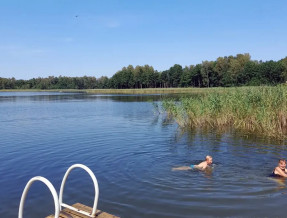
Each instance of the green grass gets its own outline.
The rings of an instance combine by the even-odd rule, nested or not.
[[[180,126],[190,128],[205,127],[222,128],[226,127],[241,130],[248,130],[251,134],[256,132],[268,136],[282,139],[286,139],[287,127],[287,86],[278,86],[276,87],[245,87],[214,90],[198,97],[194,96],[183,98],[180,101],[168,100],[163,101],[162,106],[165,111],[170,115],[173,116]]]

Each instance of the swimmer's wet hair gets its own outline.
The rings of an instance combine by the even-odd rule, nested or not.
[[[279,162],[286,162],[286,160],[284,159],[279,159],[278,163]]]
[[[208,159],[212,159],[212,156],[208,155],[206,157],[206,161]]]

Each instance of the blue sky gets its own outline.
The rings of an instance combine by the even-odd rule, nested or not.
[[[279,60],[287,56],[287,0],[267,0],[136,0],[25,0],[0,0],[0,77],[22,79],[53,76],[93,76],[97,77],[106,76],[110,77],[124,66],[149,64],[159,71],[168,69],[175,64],[186,66],[198,64],[205,60],[215,60],[220,56],[235,55],[239,53],[250,53],[252,60]]]

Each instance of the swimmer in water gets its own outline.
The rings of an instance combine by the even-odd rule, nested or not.
[[[180,167],[172,168],[172,170],[186,170],[195,169],[204,170],[212,164],[212,157],[208,155],[207,155],[205,159],[206,160],[197,165],[184,166]]]
[[[273,177],[282,177],[287,178],[286,162],[286,160],[284,159],[280,159],[278,163],[278,165],[273,171],[271,175]]]

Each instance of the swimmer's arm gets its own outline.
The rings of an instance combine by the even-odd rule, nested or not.
[[[180,167],[172,168],[172,171],[179,170],[188,170],[193,169],[189,166],[184,166]]]
[[[279,167],[276,167],[275,169],[276,173],[282,176],[283,177],[287,178],[287,174],[283,172],[282,171]]]

